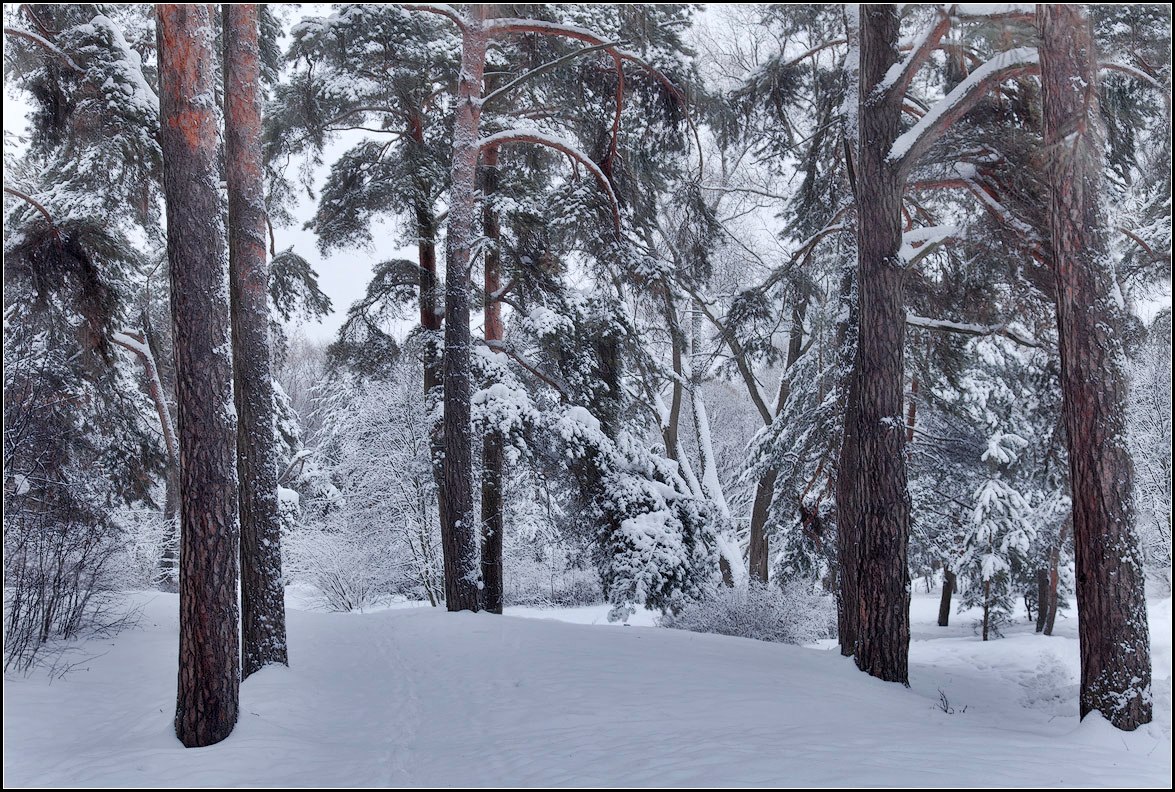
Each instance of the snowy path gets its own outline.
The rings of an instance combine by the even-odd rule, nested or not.
[[[175,683],[176,597],[154,594],[141,627],[90,649],[107,652],[52,685],[44,677],[6,681],[4,784],[145,786],[630,785],[1017,785],[1166,786],[1170,770],[1170,599],[1156,609],[1156,676],[1166,679],[1159,696],[1160,722],[1126,736],[1097,721],[1078,725],[1073,708],[1076,640],[1016,634],[984,646],[960,626],[938,639],[931,626],[916,625],[910,690],[869,679],[836,653],[645,627],[604,627],[418,608],[345,615],[290,611],[291,669],[267,669],[243,684],[241,721],[229,740],[206,749],[184,750],[171,733]],[[951,716],[936,707],[941,686],[959,711]]]

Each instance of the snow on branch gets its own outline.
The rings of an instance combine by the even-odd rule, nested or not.
[[[874,97],[893,96],[903,96],[917,72],[937,47],[950,28],[952,18],[940,11],[939,17],[933,26],[927,28],[915,43],[905,59],[893,65],[873,91]]]
[[[146,357],[150,354],[150,350],[146,345],[145,340],[139,335],[122,331],[112,334],[111,339],[114,343],[123,347],[142,357]]]
[[[441,4],[425,3],[423,4],[400,4],[400,7],[408,11],[421,11],[435,14],[443,16],[449,19],[462,31],[466,31],[468,26],[466,18],[452,6],[448,4]]]
[[[4,34],[21,37],[33,42],[62,59],[71,70],[80,75],[85,75],[86,71],[82,68],[66,53],[47,39],[33,32],[11,27],[4,27]]]
[[[6,186],[2,188],[4,192],[21,199],[33,207],[44,216],[49,225],[56,231],[57,227],[47,209],[40,203],[24,192]]]
[[[907,312],[906,324],[912,327],[975,336],[986,336],[997,335],[1005,337],[1017,344],[1032,348],[1040,348],[1042,345],[1034,339],[1009,327],[1008,323],[992,325],[983,325],[932,319]]]
[[[617,236],[621,234],[621,218],[619,202],[611,184],[601,168],[583,152],[566,141],[535,129],[508,129],[479,140],[479,151],[511,143],[531,143],[544,146],[559,151],[584,165],[593,175],[607,194],[609,201]]]
[[[1021,47],[1004,52],[994,57],[977,69],[930,109],[923,118],[896,139],[886,159],[897,164],[901,172],[906,172],[920,158],[948,127],[964,115],[996,84],[1010,78],[1039,71],[1039,55],[1034,47]]]
[[[952,16],[960,18],[979,19],[991,21],[1020,21],[1034,24],[1036,20],[1035,13],[1035,5],[1031,4],[960,4],[953,6],[950,12]]]
[[[915,263],[940,245],[959,238],[962,231],[957,225],[947,224],[912,229],[904,233],[899,255],[907,265]]]

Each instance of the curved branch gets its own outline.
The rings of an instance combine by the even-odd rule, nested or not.
[[[87,72],[82,68],[66,53],[47,39],[32,32],[10,27],[4,27],[4,34],[21,37],[34,43],[59,57],[77,74],[84,76]]]
[[[939,44],[950,28],[951,20],[949,15],[940,11],[939,18],[933,27],[928,29],[904,60],[893,65],[875,89],[877,95],[888,100],[894,97],[903,97],[916,74]]]
[[[617,237],[621,235],[621,218],[619,202],[610,182],[600,166],[568,143],[535,130],[510,129],[494,134],[479,141],[479,150],[511,143],[530,143],[547,147],[558,151],[579,162],[592,173],[608,195]]]
[[[532,69],[506,85],[491,92],[481,99],[483,109],[497,98],[511,91],[519,85],[548,72],[583,55],[617,46],[620,42],[605,42],[597,45],[582,48],[569,54],[548,62]]]
[[[907,174],[912,167],[950,126],[971,110],[992,87],[1005,80],[1027,74],[1039,73],[1039,56],[1035,48],[1023,47],[1001,53],[976,70],[931,108],[929,112],[912,127],[896,139],[886,159],[897,166],[899,174]]]
[[[5,186],[3,191],[23,200],[32,206],[41,213],[52,228],[56,231],[57,227],[52,217],[45,207],[40,203],[27,194],[15,189]]]
[[[984,336],[997,335],[1005,337],[1022,346],[1033,348],[1041,348],[1041,344],[1035,340],[1009,328],[1007,323],[992,325],[980,325],[932,319],[916,315],[912,313],[907,313],[906,322],[908,326],[931,330],[936,330],[972,336]]]
[[[445,17],[454,23],[463,33],[466,32],[468,25],[466,19],[454,8],[447,4],[400,4],[400,7],[408,11],[421,11],[440,15]]]
[[[517,18],[503,18],[487,22],[487,29],[491,36],[502,35],[509,33],[535,33],[541,35],[571,38],[593,45],[602,45],[606,42],[597,34],[587,29],[576,26],[543,21]],[[691,131],[698,149],[699,165],[699,177],[704,168],[700,135],[688,111],[688,103],[685,93],[671,81],[658,69],[632,52],[611,46],[606,48],[615,58],[619,82],[623,85],[622,61],[629,61],[641,67],[663,85],[683,109],[685,120]]]

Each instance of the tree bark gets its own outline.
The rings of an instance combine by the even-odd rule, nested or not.
[[[859,487],[859,449],[857,437],[858,390],[855,373],[859,365],[857,361],[858,310],[853,289],[856,277],[850,272],[843,277],[841,291],[845,317],[838,327],[838,346],[842,366],[850,369],[842,385],[846,390],[843,405],[845,418],[837,471],[835,498],[837,521],[838,597],[838,641],[842,656],[855,656],[858,631],[858,591],[860,527],[859,520],[862,493]]]
[[[956,575],[944,566],[944,579],[939,611],[938,618],[938,626],[944,627],[949,626],[949,621],[952,596],[955,590],[956,582]]]
[[[769,580],[769,543],[766,530],[777,474],[776,469],[768,469],[758,479],[752,510],[748,554],[751,578],[765,583]],[[808,306],[808,298],[805,294],[793,308],[787,360],[778,391],[774,416],[781,416],[790,394],[790,388],[786,373],[797,362],[802,350],[804,334],[803,328]]]
[[[444,392],[444,452],[443,465],[446,505],[442,526],[447,610],[477,610],[479,576],[472,497],[471,354],[469,277],[476,226],[476,181],[479,153],[480,101],[488,35],[485,29],[486,6],[470,6],[462,39],[462,61],[457,100],[450,199],[443,372]]]
[[[1051,636],[1054,628],[1058,607],[1059,572],[1061,551],[1072,525],[1072,513],[1062,525],[1057,542],[1050,551],[1049,568],[1049,582],[1048,607],[1044,630],[1045,636]]]
[[[223,740],[232,730],[238,716],[239,664],[237,592],[238,534],[236,452],[236,417],[233,402],[229,323],[227,262],[218,166],[220,142],[215,96],[212,10],[208,5],[157,5],[163,180],[167,209],[167,237],[177,385],[181,535],[179,675],[175,724],[177,736],[187,747],[206,746]]]
[[[434,414],[433,407],[441,396],[440,389],[443,382],[442,356],[440,346],[442,323],[442,311],[438,310],[438,279],[436,249],[437,224],[427,185],[422,183],[417,186],[417,194],[413,206],[417,232],[418,261],[420,267],[418,300],[420,323],[424,336],[422,355],[422,382],[429,416]],[[447,512],[443,468],[443,423],[437,422],[430,429],[430,453],[437,494],[438,515],[441,525],[445,524]],[[413,115],[409,123],[409,138],[413,144],[423,149],[425,145],[422,118]]]
[[[1038,5],[1044,137],[1048,160],[1050,251],[1056,283],[1063,412],[1069,449],[1081,661],[1080,717],[1096,710],[1119,729],[1131,730],[1152,720],[1149,638],[1140,548],[1133,531],[1132,464],[1125,442],[1127,383],[1120,333],[1126,321],[1109,254],[1101,183],[1104,158],[1097,99],[1098,64],[1089,23],[1080,5]]]
[[[225,4],[223,10],[226,184],[228,191],[228,236],[235,395],[238,418],[237,466],[240,485],[240,536],[242,680],[269,663],[288,665],[281,551],[281,533],[277,497],[279,460],[274,430],[274,394],[269,329],[268,273],[261,131],[260,60],[258,44],[259,12],[257,5]]]
[[[1036,573],[1037,587],[1037,600],[1036,605],[1037,609],[1035,631],[1039,633],[1043,632],[1046,622],[1048,609],[1049,591],[1049,570],[1043,567],[1038,569]]]
[[[894,5],[879,5],[860,8],[859,141],[856,161],[859,327],[855,375],[857,401],[855,434],[846,427],[845,440],[857,444],[856,484],[862,499],[857,517],[859,541],[857,666],[862,670],[884,680],[908,684],[908,662],[910,585],[907,566],[910,503],[905,464],[905,434],[902,420],[905,340],[904,270],[900,257],[902,180],[895,164],[885,158],[900,129],[901,97],[874,89],[898,60],[899,15]]]
[[[990,597],[991,589],[991,584],[990,580],[984,580],[983,587],[984,594],[983,607],[982,632],[982,641],[989,641],[989,630],[991,606],[991,601]]]
[[[483,460],[481,490],[482,539],[482,568],[484,609],[493,613],[502,614],[504,601],[503,558],[503,437],[492,426],[483,437]],[[490,147],[482,153],[483,232],[488,241],[484,259],[484,283],[486,298],[484,313],[484,339],[492,345],[503,340],[504,332],[501,315],[501,302],[490,298],[501,288],[500,267],[500,223],[497,211],[490,199],[498,186],[498,148]]]

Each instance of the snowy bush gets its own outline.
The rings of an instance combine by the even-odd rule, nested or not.
[[[6,515],[4,530],[4,670],[25,673],[44,664],[51,668],[72,639],[105,632],[115,632],[127,625],[129,617],[122,608],[123,597],[117,592],[124,579],[123,533],[110,522],[96,524],[51,521],[40,516],[34,511],[15,508]]]
[[[691,601],[677,613],[667,613],[659,623],[665,627],[784,643],[807,644],[834,635],[836,612],[833,598],[815,589],[808,583],[799,581],[786,583],[783,587],[751,581],[747,587],[714,586],[700,599]]]
[[[325,486],[311,482],[304,493],[282,489],[281,501],[286,523],[284,568],[288,579],[313,585],[321,591],[324,606],[332,610],[359,610],[390,594],[402,594],[438,603],[443,593],[435,486],[429,456],[429,428],[423,394],[404,366],[392,368],[387,379],[363,383],[339,382],[324,400],[323,434],[325,441],[317,450],[325,473],[336,483]]]
[[[392,589],[394,583],[391,572],[395,567],[390,537],[381,532],[365,533],[310,527],[294,533],[285,542],[286,556],[284,563],[290,577],[314,585],[320,593],[320,605],[329,611],[346,612],[363,610]]]

